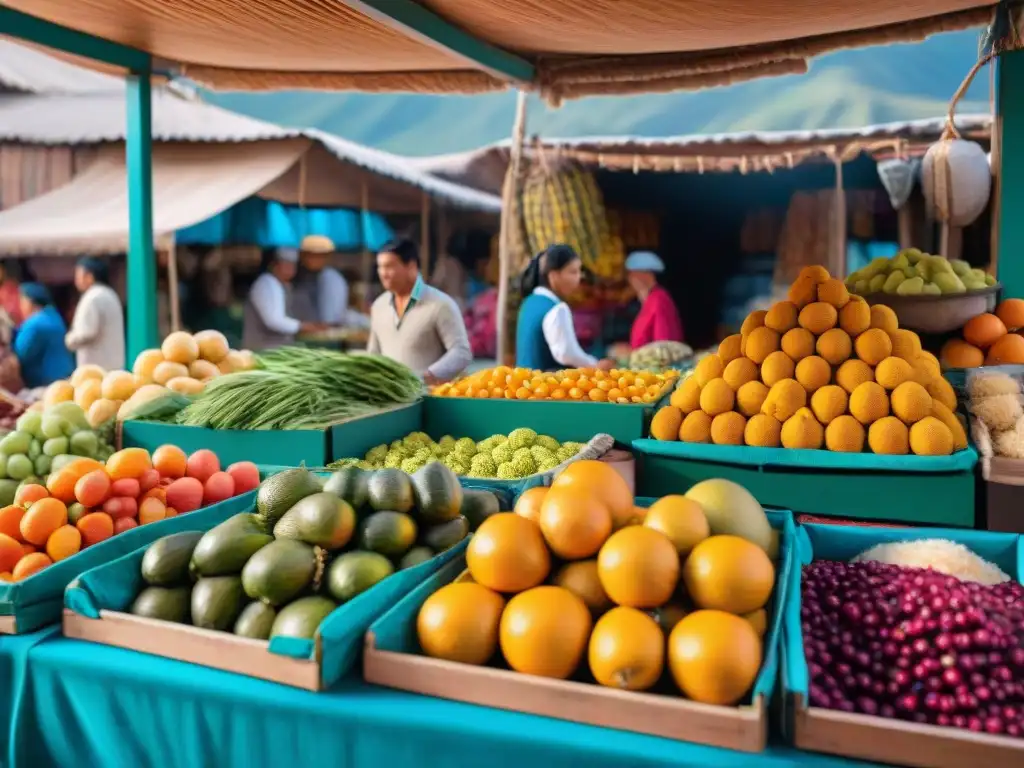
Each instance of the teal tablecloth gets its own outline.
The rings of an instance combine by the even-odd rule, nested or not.
[[[271,768],[326,765],[352,768],[511,768],[580,765],[596,768],[863,768],[868,765],[778,748],[756,756],[435,699],[367,685],[357,680],[342,681],[331,693],[315,693],[96,644],[57,638],[37,645],[30,654],[17,731],[15,768],[120,768],[124,766],[173,766],[177,768]]]
[[[25,673],[28,655],[31,649],[43,641],[60,635],[60,626],[50,626],[32,633],[20,635],[0,635],[0,768],[11,765],[8,752],[17,719],[15,713],[18,706],[19,697],[25,688]]]

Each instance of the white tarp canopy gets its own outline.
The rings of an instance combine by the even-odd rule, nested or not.
[[[312,142],[308,138],[298,137],[293,139],[232,144],[171,143],[154,144],[152,152],[153,196],[153,229],[158,245],[177,230],[199,223],[255,194],[287,172],[307,152]],[[119,253],[128,251],[129,216],[124,146],[103,147],[94,162],[68,184],[0,213],[0,255],[70,255]]]

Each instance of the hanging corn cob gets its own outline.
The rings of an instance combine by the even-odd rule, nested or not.
[[[621,238],[613,238],[609,230],[602,194],[593,175],[578,164],[564,159],[547,157],[541,152],[529,171],[524,183],[521,201],[523,222],[531,251],[535,254],[556,243],[569,244],[579,253],[585,267],[598,277],[615,278],[621,274],[624,256]]]

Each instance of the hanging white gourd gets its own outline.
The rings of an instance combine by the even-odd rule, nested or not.
[[[915,180],[915,167],[911,162],[898,158],[880,160],[877,164],[877,171],[883,185],[887,192],[894,210],[898,210],[904,206],[912,193]]]
[[[949,133],[950,123],[942,138],[928,149],[922,164],[922,186],[929,215],[934,220],[957,227],[964,227],[974,222],[985,209],[991,194],[991,168],[985,152],[979,144]]]

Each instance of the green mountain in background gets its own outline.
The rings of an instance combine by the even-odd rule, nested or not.
[[[528,109],[528,133],[563,138],[599,135],[663,136],[753,130],[791,130],[848,127],[945,115],[949,99],[977,58],[978,33],[969,31],[937,36],[918,44],[894,45],[838,52],[815,59],[807,75],[762,79],[718,89],[625,97],[597,97],[568,102],[559,109],[549,109],[533,98]],[[238,93],[206,94],[210,101],[249,115],[288,126],[320,128],[357,142],[406,155],[427,155],[462,151],[507,138],[511,128],[515,98],[512,92],[474,96],[298,92],[262,94]],[[989,111],[988,70],[981,72],[958,111],[965,113]]]

